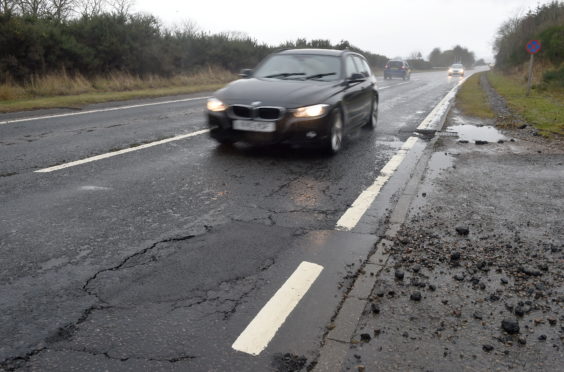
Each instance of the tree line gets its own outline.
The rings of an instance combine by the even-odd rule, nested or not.
[[[564,87],[564,2],[554,1],[549,3],[541,5],[521,16],[512,17],[502,24],[497,33],[494,45],[496,68],[508,71],[525,63],[530,59],[525,47],[527,42],[533,39],[541,40],[542,50],[534,57],[553,68],[545,73],[545,80],[555,80]]]
[[[79,73],[87,77],[121,71],[143,77],[149,75],[171,76],[182,73],[189,73],[203,66],[219,66],[234,72],[244,67],[252,67],[268,54],[280,48],[347,48],[363,53],[373,66],[382,67],[388,59],[384,56],[363,51],[346,41],[334,44],[327,40],[310,40],[300,39],[273,46],[261,43],[245,34],[236,32],[210,33],[201,31],[189,22],[180,27],[167,28],[153,15],[130,13],[130,0],[114,0],[110,2],[103,0],[0,0],[0,82],[12,81],[23,82],[33,76],[49,74],[63,70],[67,73]]]
[[[433,49],[428,58],[431,65],[436,66],[446,67],[451,65],[455,63],[460,63],[468,67],[473,66],[476,62],[474,53],[467,49],[459,45],[457,45],[449,50],[442,51],[438,48]]]
[[[349,49],[363,54],[372,67],[383,68],[389,59],[385,56],[363,50],[344,40],[336,44],[328,40],[313,40],[299,39],[274,46],[259,42],[246,34],[237,32],[211,33],[202,31],[189,22],[179,27],[167,28],[153,15],[131,13],[131,0],[0,0],[0,83],[11,82],[24,83],[33,77],[63,71],[69,74],[80,74],[86,77],[93,77],[119,71],[142,77],[152,75],[168,77],[191,72],[205,66],[218,66],[233,72],[243,68],[255,66],[262,58],[280,48],[316,48]],[[443,57],[429,62],[422,59],[420,53],[410,61],[413,68],[426,69],[435,66],[447,66],[461,57],[464,62],[473,63],[473,54],[458,46],[451,51],[438,52]]]

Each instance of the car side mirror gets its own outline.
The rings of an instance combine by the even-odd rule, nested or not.
[[[251,69],[242,69],[239,74],[240,77],[244,78],[248,78],[252,77],[253,73],[253,70]]]
[[[348,81],[352,83],[357,82],[365,81],[366,79],[366,77],[362,74],[358,73],[354,73],[349,77]]]

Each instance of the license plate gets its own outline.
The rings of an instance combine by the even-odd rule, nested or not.
[[[252,121],[248,120],[233,120],[233,129],[246,131],[265,132],[274,132],[276,128],[275,127],[275,122]]]

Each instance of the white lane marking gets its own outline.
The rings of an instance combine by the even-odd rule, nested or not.
[[[180,140],[199,135],[209,132],[209,129],[202,130],[157,141],[130,148],[115,151],[67,163],[34,171],[36,173],[46,173],[55,171],[87,163],[96,161],[131,152],[140,150],[170,142]]]
[[[233,349],[253,355],[258,355],[265,349],[280,327],[282,326],[286,319],[309,289],[323,270],[323,266],[303,261],[271,299],[264,306],[232,345]]]
[[[382,90],[389,88],[398,86],[408,84],[411,82],[403,82],[405,83],[401,83],[388,86],[380,87],[377,89]]]
[[[430,129],[436,124],[438,119],[442,116],[449,107],[451,101],[455,96],[460,86],[466,81],[467,77],[460,80],[434,108],[430,113],[421,123],[417,128],[417,130],[421,130]]]
[[[57,114],[17,119],[13,119],[4,121],[0,121],[0,125],[3,125],[21,122],[41,120],[48,119],[65,117],[72,116],[89,114],[102,112],[106,112],[129,109],[150,106],[183,102],[205,99],[210,98],[206,96],[207,97],[199,97],[165,101],[133,105],[113,107],[111,108],[83,111],[74,112],[62,114]]]
[[[103,191],[110,190],[112,189],[108,187],[96,186],[92,186],[88,185],[86,186],[82,186],[79,188],[80,190],[89,191]]]
[[[355,227],[369,207],[378,195],[381,189],[397,169],[407,155],[408,152],[420,138],[414,137],[409,137],[399,150],[388,162],[383,168],[373,184],[363,191],[337,222],[336,226],[336,230],[349,231]]]

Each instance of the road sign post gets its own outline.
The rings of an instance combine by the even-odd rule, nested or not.
[[[535,54],[540,51],[541,47],[541,45],[540,41],[536,40],[532,40],[528,42],[526,46],[526,50],[530,53],[530,58],[528,76],[528,80],[527,87],[526,96],[529,96],[532,82],[532,74],[533,70],[534,54]]]
[[[529,96],[530,94],[531,85],[532,77],[532,70],[534,59],[534,54],[531,54],[530,57],[529,67],[528,74],[528,80],[527,87],[526,96]]]

